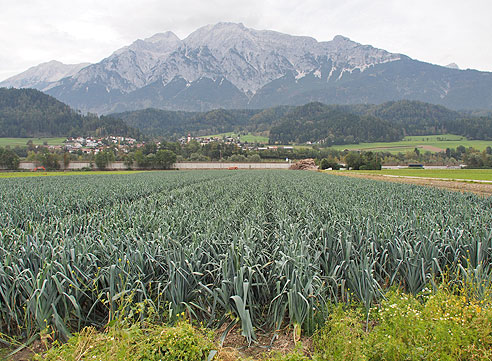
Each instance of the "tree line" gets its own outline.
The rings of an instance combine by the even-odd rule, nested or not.
[[[13,150],[0,147],[0,168],[6,168],[4,169],[14,170],[18,168],[20,162],[20,158]]]
[[[469,147],[459,146],[455,148],[447,148],[444,152],[434,153],[416,148],[412,151],[396,153],[384,152],[376,152],[340,151],[334,149],[315,146],[311,148],[285,149],[281,148],[258,151],[240,149],[236,145],[217,142],[201,145],[194,140],[189,143],[181,144],[177,142],[163,142],[159,144],[150,142],[139,148],[133,146],[128,153],[120,151],[115,147],[109,147],[97,154],[71,153],[60,151],[50,151],[47,147],[31,148],[0,148],[0,167],[7,169],[17,169],[21,158],[17,153],[25,153],[27,160],[35,162],[49,170],[59,169],[63,164],[66,168],[71,161],[89,161],[100,169],[105,169],[112,161],[123,161],[128,169],[170,169],[175,162],[190,161],[198,162],[203,161],[254,162],[283,161],[287,159],[294,161],[299,159],[314,158],[321,169],[338,169],[343,166],[355,169],[380,169],[382,165],[397,165],[413,163],[419,163],[431,165],[464,165],[470,168],[492,168],[492,148],[488,147],[482,151]]]
[[[441,152],[424,151],[417,148],[411,151],[392,153],[383,151],[377,152],[363,152],[344,150],[339,150],[317,146],[286,149],[282,147],[272,148],[263,150],[243,149],[234,144],[229,144],[221,142],[213,142],[203,145],[193,140],[189,143],[169,142],[164,141],[160,143],[149,142],[140,147],[132,147],[126,151],[119,149],[115,146],[110,146],[96,154],[86,154],[82,152],[70,153],[62,151],[50,151],[44,147],[27,151],[27,160],[38,162],[47,168],[54,169],[58,163],[67,165],[72,161],[89,161],[94,163],[98,168],[103,169],[110,163],[114,161],[122,161],[130,168],[167,169],[175,162],[191,161],[196,162],[222,161],[233,162],[261,162],[294,160],[313,158],[319,162],[325,158],[328,162],[326,168],[334,168],[343,163],[350,163],[350,167],[356,169],[377,169],[382,165],[398,165],[412,163],[419,163],[431,165],[467,165],[471,167],[490,167],[490,157],[492,153],[492,148],[488,147],[482,151],[469,147],[459,146],[455,148],[449,148]],[[16,152],[20,153],[21,148],[17,147],[7,151],[18,157]]]

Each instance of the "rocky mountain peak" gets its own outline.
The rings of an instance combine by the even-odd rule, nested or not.
[[[448,68],[453,69],[458,69],[458,70],[460,69],[458,65],[457,64],[453,62],[454,63],[451,63],[445,66]]]
[[[150,37],[145,39],[146,42],[155,43],[165,42],[170,41],[180,41],[179,37],[171,31],[169,31],[162,33],[158,33]]]
[[[182,44],[182,43],[178,36],[169,31],[164,33],[158,33],[148,38],[144,39],[139,39],[135,41],[130,45],[117,50],[114,54],[119,55],[124,53],[127,51],[154,53],[159,56],[162,56],[170,53]]]
[[[347,37],[340,35],[336,35],[333,39],[332,41],[335,43],[347,43],[345,42],[355,43],[352,40]]]
[[[184,41],[187,47],[196,48],[204,46],[208,46],[210,48],[217,49],[233,45],[234,43],[243,39],[251,39],[251,34],[248,28],[244,27],[244,24],[228,23],[224,22],[216,24],[204,26],[191,33]]]

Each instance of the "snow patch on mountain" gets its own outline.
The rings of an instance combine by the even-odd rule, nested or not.
[[[297,71],[297,75],[295,77],[296,80],[298,80],[305,77],[306,75],[306,73],[302,71]]]

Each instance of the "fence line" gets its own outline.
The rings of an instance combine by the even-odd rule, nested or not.
[[[288,163],[275,163],[271,162],[259,163],[239,163],[229,162],[225,163],[219,162],[179,162],[174,164],[173,168],[187,170],[212,169],[226,169],[230,168],[247,169],[287,169],[291,165]],[[69,163],[66,168],[62,162],[60,162],[60,170],[80,170],[85,168],[98,169],[94,162],[82,161],[74,161]],[[105,169],[110,170],[124,170],[129,168],[121,161],[116,161],[108,164]],[[29,161],[22,161],[19,165],[19,169],[24,170],[32,170],[41,164]],[[132,167],[132,169],[138,169],[138,167]]]

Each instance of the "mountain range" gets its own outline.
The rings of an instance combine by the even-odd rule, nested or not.
[[[318,41],[312,37],[290,35],[268,30],[254,30],[237,23],[220,23],[199,28],[183,40],[171,32],[160,33],[122,48],[96,64],[82,64],[66,66],[57,62],[43,64],[0,83],[0,87],[32,87],[43,91],[79,110],[104,114],[152,107],[157,109],[203,111],[219,108],[266,108],[278,105],[300,105],[315,101],[331,104],[380,104],[388,101],[406,99],[443,105],[456,110],[477,109],[492,110],[492,73],[473,70],[459,70],[455,64],[445,67],[422,62],[401,54],[396,54],[367,45],[360,44],[342,36],[336,36],[332,41]]]

